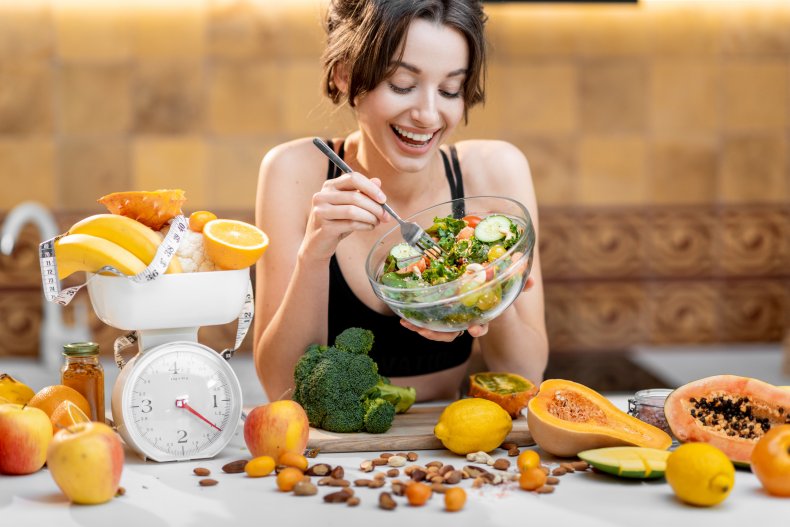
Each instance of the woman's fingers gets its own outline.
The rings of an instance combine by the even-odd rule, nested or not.
[[[380,188],[380,180],[378,185],[372,180],[356,172],[352,172],[330,180],[326,183],[332,184],[336,189],[350,191],[356,190],[368,196],[380,204],[386,201],[386,196]]]
[[[488,332],[488,324],[483,324],[481,325],[474,325],[470,326],[467,330],[472,337],[480,337],[484,335]]]

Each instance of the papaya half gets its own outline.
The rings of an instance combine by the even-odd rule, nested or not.
[[[537,387],[529,380],[516,374],[510,373],[480,372],[469,376],[469,396],[483,398],[497,403],[510,414],[511,418],[518,418],[521,414],[521,410],[526,407],[529,401],[537,391]]]
[[[597,392],[581,384],[566,380],[552,379],[543,382],[537,394],[529,401],[527,415],[529,430],[534,440],[544,451],[559,457],[572,457],[585,450],[617,446],[637,446],[666,450],[672,443],[671,437],[665,432],[622,411]]]
[[[790,391],[756,379],[731,375],[718,375],[691,382],[676,389],[666,399],[664,409],[666,420],[676,438],[682,442],[706,442],[720,449],[734,462],[740,464],[749,464],[752,452],[757,442],[772,426],[790,423]]]

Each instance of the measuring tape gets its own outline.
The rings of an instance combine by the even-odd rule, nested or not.
[[[118,276],[123,277],[138,283],[149,282],[164,274],[172,258],[175,254],[188,227],[188,219],[181,214],[172,219],[169,232],[159,246],[151,263],[140,273],[130,276],[111,266],[105,266],[96,271],[95,274],[108,272]],[[54,302],[64,306],[68,305],[80,289],[86,286],[93,278],[80,285],[71,287],[61,290],[57,270],[57,265],[54,248],[56,242],[67,234],[63,234],[39,244],[39,261],[41,269],[44,294],[47,301]]]
[[[82,284],[61,290],[54,248],[56,242],[66,234],[60,235],[41,243],[39,247],[39,257],[44,295],[47,301],[66,306],[73,300],[74,296],[94,278],[96,274],[110,273],[137,283],[143,283],[153,281],[165,273],[172,258],[174,257],[188,227],[188,220],[184,215],[177,215],[171,222],[169,231],[159,246],[151,263],[142,271],[135,275],[127,275],[116,268],[108,265],[97,270],[92,277]],[[246,336],[254,316],[253,286],[249,280],[244,304],[238,319],[238,325],[234,347],[223,350],[220,355],[227,360],[231,358]],[[136,343],[138,339],[135,331],[116,339],[113,346],[116,363],[120,369],[127,363],[120,352]]]

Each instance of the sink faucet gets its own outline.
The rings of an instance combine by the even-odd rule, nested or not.
[[[91,340],[91,333],[89,328],[87,304],[82,300],[73,302],[75,325],[65,326],[60,306],[43,298],[43,317],[41,323],[39,351],[39,359],[48,370],[57,369],[61,362],[61,350],[65,343]],[[60,234],[57,224],[51,212],[39,203],[28,201],[18,205],[9,212],[0,230],[0,253],[7,255],[11,254],[21,231],[22,227],[28,223],[33,223],[38,229],[42,241],[48,240]]]

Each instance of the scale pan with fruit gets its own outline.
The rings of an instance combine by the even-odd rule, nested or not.
[[[99,319],[110,326],[136,333],[116,340],[116,361],[122,369],[115,383],[111,400],[112,415],[117,430],[131,448],[145,458],[157,461],[173,461],[209,458],[220,452],[232,438],[242,414],[241,388],[237,377],[227,361],[235,350],[226,350],[222,354],[196,341],[200,326],[224,324],[240,319],[235,349],[240,344],[252,318],[252,292],[248,267],[240,270],[170,274],[161,275],[155,280],[139,283],[116,276],[92,275],[87,285],[91,303]],[[136,341],[139,351],[128,363],[121,357],[120,351]]]

